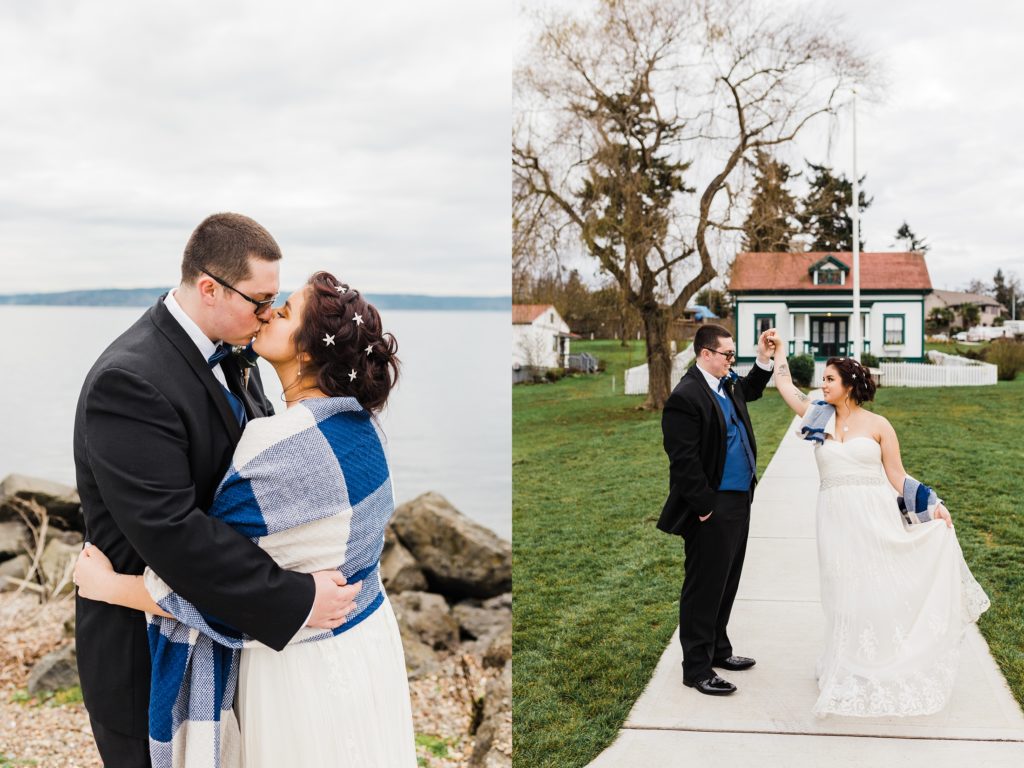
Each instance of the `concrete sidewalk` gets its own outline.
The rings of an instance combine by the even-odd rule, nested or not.
[[[872,765],[895,757],[904,766],[962,766],[968,762],[988,768],[1024,766],[1024,717],[976,627],[970,627],[964,643],[961,664],[951,704],[937,715],[907,718],[814,717],[811,711],[818,694],[813,668],[824,643],[824,619],[820,605],[815,537],[815,511],[818,480],[812,445],[795,437],[796,419],[757,486],[744,572],[728,629],[737,654],[755,657],[758,665],[744,672],[721,671],[724,677],[739,686],[735,694],[724,697],[705,696],[683,686],[681,679],[681,648],[674,634],[643,694],[633,708],[616,741],[590,764],[595,768],[658,768],[664,766],[799,767]]]

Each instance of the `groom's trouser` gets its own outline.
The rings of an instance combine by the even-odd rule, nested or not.
[[[90,718],[90,722],[96,744],[105,768],[151,768],[150,756],[148,739],[125,735],[106,728]]]
[[[680,640],[684,656],[683,671],[685,679],[696,681],[711,676],[713,662],[734,655],[727,633],[727,626],[740,580],[749,530],[751,493],[740,491],[717,491],[713,515],[704,522],[696,521],[685,536],[685,576],[680,599]]]

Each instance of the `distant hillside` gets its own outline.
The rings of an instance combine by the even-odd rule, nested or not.
[[[168,288],[141,288],[137,289],[102,289],[47,293],[0,295],[0,305],[94,306],[111,307],[147,307],[153,304],[161,294],[167,292]],[[367,294],[367,298],[380,309],[480,311],[511,311],[511,297],[482,297],[436,296],[408,294]]]

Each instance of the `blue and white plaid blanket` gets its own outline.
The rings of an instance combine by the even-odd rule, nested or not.
[[[249,422],[209,514],[224,521],[257,543],[285,568],[306,572],[338,568],[350,583],[364,582],[348,620],[334,631],[302,628],[290,644],[328,639],[359,624],[380,606],[384,599],[379,576],[379,560],[383,547],[384,529],[394,510],[393,491],[381,433],[374,419],[352,398],[309,399],[278,415]],[[176,618],[149,616],[148,632],[152,663],[149,721],[151,758],[154,768],[233,768],[241,763],[238,725],[232,711],[241,649],[259,643],[202,613],[147,568],[144,583],[157,604]]]
[[[935,508],[942,502],[932,488],[921,483],[911,476],[907,475],[904,480],[902,495],[897,497],[898,506],[904,521],[907,526],[930,521],[934,518]],[[813,442],[818,446],[823,444],[828,430],[828,426],[835,416],[835,407],[822,400],[813,400],[810,404],[802,419],[798,433],[804,440]]]

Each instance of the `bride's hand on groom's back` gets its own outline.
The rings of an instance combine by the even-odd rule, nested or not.
[[[341,625],[350,612],[354,609],[356,596],[362,587],[362,581],[348,586],[343,575],[336,570],[316,572],[312,574],[316,587],[316,593],[313,606],[313,611],[306,626],[321,629],[334,629]]]

